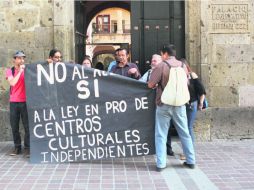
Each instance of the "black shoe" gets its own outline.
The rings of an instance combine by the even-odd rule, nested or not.
[[[15,156],[21,154],[21,148],[16,148],[18,147],[14,148],[14,150],[8,155],[12,156]]]
[[[189,164],[186,162],[185,162],[182,164],[186,167],[191,168],[189,169],[194,169],[195,168],[195,164]]]
[[[174,156],[175,155],[173,151],[171,150],[167,150],[167,155],[172,156]]]
[[[156,167],[156,171],[159,172],[164,171],[162,170],[166,169],[166,167],[162,168]]]

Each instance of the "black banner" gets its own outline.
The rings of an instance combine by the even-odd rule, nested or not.
[[[155,94],[154,90],[148,89],[145,83],[117,75],[94,69],[85,68],[80,65],[65,63],[57,63],[53,64],[41,63],[36,64],[30,64],[26,66],[25,73],[26,90],[29,119],[31,154],[30,159],[32,163],[50,163],[73,162],[88,160],[140,156],[155,154],[154,148],[155,101]]]

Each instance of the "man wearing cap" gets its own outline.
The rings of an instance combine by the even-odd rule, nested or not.
[[[21,138],[19,130],[19,126],[20,116],[25,130],[24,145],[24,153],[25,157],[29,157],[30,153],[30,142],[29,135],[28,116],[26,102],[25,80],[24,71],[25,66],[24,63],[25,56],[24,52],[20,51],[18,51],[14,54],[13,59],[14,66],[11,68],[6,70],[6,81],[7,79],[10,85],[10,122],[12,130],[13,137],[14,143],[14,148],[12,152],[11,151],[10,156],[15,156],[19,154],[21,154]]]

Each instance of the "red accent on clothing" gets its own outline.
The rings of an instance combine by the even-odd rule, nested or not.
[[[19,80],[17,82],[14,86],[11,86],[10,98],[9,101],[12,102],[26,102],[26,97],[25,82],[24,71],[23,71],[20,76]],[[6,72],[6,79],[8,80],[9,77],[12,76],[12,72],[11,69],[7,69]],[[14,77],[18,74],[19,71],[16,68],[15,71],[13,78]]]

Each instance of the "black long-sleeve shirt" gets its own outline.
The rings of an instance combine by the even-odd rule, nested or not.
[[[188,85],[190,96],[190,102],[192,102],[198,100],[201,95],[206,94],[206,92],[204,86],[200,80],[198,79],[200,78],[194,78],[196,79],[191,78],[190,80],[189,78],[189,85]]]

